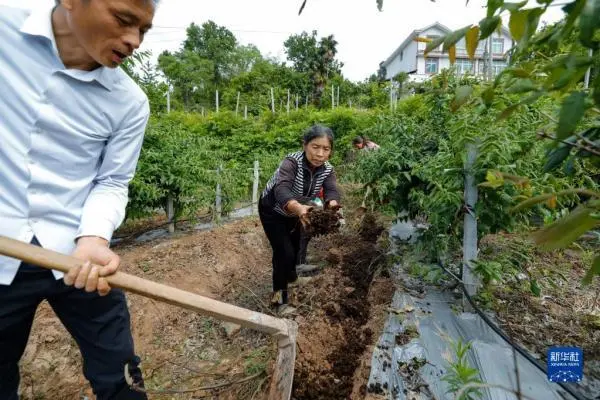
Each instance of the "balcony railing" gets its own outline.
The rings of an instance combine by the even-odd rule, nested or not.
[[[457,57],[462,58],[467,57],[468,53],[466,48],[457,48],[456,53]],[[436,56],[440,56],[443,54],[442,50],[442,46],[441,46],[429,52],[428,55]],[[477,48],[475,54],[475,58],[483,58],[485,51],[483,48]],[[424,54],[424,51],[427,45],[423,43],[419,43],[418,50],[418,54],[420,55]],[[499,53],[494,53],[493,57],[497,59],[505,59],[507,55]]]

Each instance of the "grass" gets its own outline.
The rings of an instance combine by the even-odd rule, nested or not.
[[[246,375],[253,375],[257,374],[261,372],[266,372],[268,365],[270,360],[274,359],[272,352],[268,349],[270,348],[265,346],[260,348],[254,349],[245,357],[244,362],[244,368]]]

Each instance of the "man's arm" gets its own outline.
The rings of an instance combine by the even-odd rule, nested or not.
[[[73,284],[78,288],[83,288],[90,293],[97,290],[101,294],[107,294],[110,288],[104,277],[117,271],[120,263],[119,257],[108,248],[110,240],[114,231],[124,220],[126,207],[128,199],[128,186],[134,174],[143,141],[144,132],[149,116],[149,102],[145,100],[130,113],[131,117],[126,126],[116,132],[109,138],[102,155],[102,161],[93,187],[84,204],[80,225],[76,236],[77,246],[73,254],[77,258],[101,266],[99,269],[90,267],[89,263],[82,267],[71,271],[65,276],[64,281],[67,285]]]
[[[149,107],[148,102],[144,101],[132,112],[129,124],[111,136],[106,145],[102,155],[102,162],[92,189],[86,200],[83,210],[80,225],[76,237],[78,239],[85,236],[96,236],[110,241],[113,233],[124,220],[126,207],[128,199],[128,186],[135,172],[143,140],[143,136],[149,116]]]

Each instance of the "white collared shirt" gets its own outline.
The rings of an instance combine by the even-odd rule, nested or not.
[[[76,237],[97,236],[110,240],[114,230],[123,222],[128,197],[128,185],[134,173],[143,140],[143,135],[149,116],[149,107],[146,95],[120,68],[112,69],[103,67],[90,71],[66,69],[58,54],[51,21],[52,4],[47,7],[38,6],[32,11],[0,6],[0,234],[29,243],[35,235],[44,248],[68,254],[74,250]],[[10,284],[16,275],[20,261],[0,255],[0,284]],[[63,276],[60,272],[53,271],[57,280]]]

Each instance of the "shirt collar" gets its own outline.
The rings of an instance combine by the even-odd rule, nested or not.
[[[54,2],[38,6],[33,9],[30,14],[21,27],[20,31],[27,35],[43,37],[50,41],[56,57],[60,59],[52,25],[52,13],[55,7]],[[74,78],[81,81],[90,82],[94,80],[110,91],[113,87],[115,80],[114,73],[108,68],[103,66],[91,71],[87,71],[72,69],[63,69],[61,72]]]

